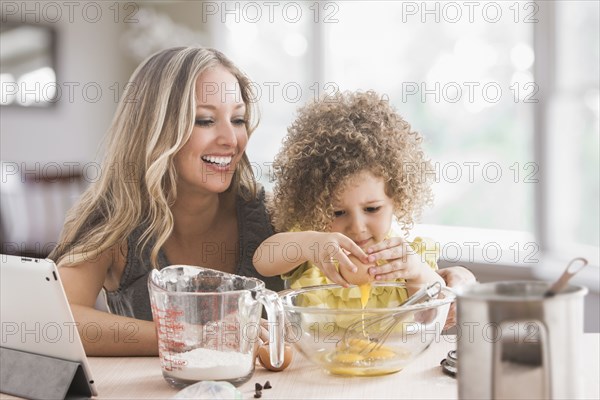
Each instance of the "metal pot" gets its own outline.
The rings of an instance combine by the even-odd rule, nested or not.
[[[584,287],[571,285],[554,297],[543,297],[550,284],[544,282],[524,281],[482,283],[465,288],[458,296],[458,365],[459,399],[532,399],[575,398],[581,396],[578,347],[583,331],[583,298],[588,290]]]

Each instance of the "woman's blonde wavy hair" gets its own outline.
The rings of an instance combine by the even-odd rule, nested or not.
[[[367,170],[384,180],[386,194],[393,200],[394,214],[406,234],[420,215],[424,205],[432,203],[431,181],[433,176],[425,172],[433,170],[421,147],[422,138],[417,132],[411,131],[410,125],[397,114],[387,101],[372,91],[364,92],[345,92],[310,103],[299,110],[297,118],[289,128],[281,150],[275,157],[273,169],[275,179],[274,196],[271,213],[276,230],[285,231],[293,229],[327,231],[334,217],[333,201],[337,193],[359,172]]]
[[[97,256],[116,244],[124,243],[133,230],[141,226],[145,228],[137,248],[127,250],[141,252],[151,241],[151,264],[156,268],[159,251],[172,232],[174,223],[171,207],[177,196],[177,173],[172,159],[191,136],[196,110],[196,81],[198,76],[209,68],[220,65],[224,67],[236,77],[240,85],[242,99],[246,106],[246,127],[249,136],[256,127],[258,119],[257,111],[252,100],[251,81],[226,56],[214,49],[197,47],[177,47],[161,51],[144,60],[133,74],[123,94],[108,132],[106,154],[102,163],[101,178],[89,187],[68,214],[57,246],[49,256],[60,265],[74,265]],[[248,159],[244,153],[228,190],[248,197],[256,194],[255,179]]]

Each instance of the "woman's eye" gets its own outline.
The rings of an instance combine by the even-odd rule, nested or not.
[[[343,216],[345,213],[345,211],[334,211],[334,216],[337,217]]]
[[[210,126],[213,122],[213,120],[209,119],[196,119],[195,121],[195,125],[200,126]]]
[[[237,118],[232,121],[232,123],[235,125],[246,125],[246,120],[243,118]]]
[[[378,207],[369,207],[365,208],[365,211],[369,213],[374,213],[378,212],[381,208],[381,206],[376,206]]]

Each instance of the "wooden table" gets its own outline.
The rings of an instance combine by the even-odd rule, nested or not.
[[[274,388],[263,391],[261,400],[278,399],[310,399],[314,398],[357,399],[397,399],[401,398],[412,399],[424,398],[431,399],[457,399],[457,380],[442,373],[440,362],[455,345],[456,336],[443,336],[433,344],[423,354],[404,370],[395,374],[378,377],[341,377],[329,375],[297,353],[289,368],[280,373],[268,372],[258,365],[254,375],[248,382],[238,388],[242,393],[244,399],[253,399],[255,382],[264,384],[267,379]],[[120,358],[92,357],[90,362],[99,393],[98,399],[164,399],[172,397],[177,391],[169,386],[162,376],[158,358],[154,357],[124,357]],[[585,369],[581,372],[584,376],[584,391],[586,399],[600,399],[600,384],[598,378],[600,374],[600,334],[585,334],[582,345]],[[12,398],[3,394],[0,398]]]

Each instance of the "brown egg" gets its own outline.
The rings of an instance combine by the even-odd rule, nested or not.
[[[368,269],[376,265],[375,263],[368,264],[364,264],[354,256],[350,254],[348,257],[352,263],[357,266],[358,270],[354,273],[345,269],[347,268],[340,267],[340,273],[343,278],[348,282],[355,285],[361,285],[373,281],[373,276],[368,273]]]
[[[286,344],[284,348],[284,360],[282,365],[278,368],[273,367],[270,362],[269,344],[262,344],[258,349],[257,357],[261,365],[266,369],[271,371],[278,372],[283,370],[288,367],[291,362],[293,358],[293,351],[292,347]]]

